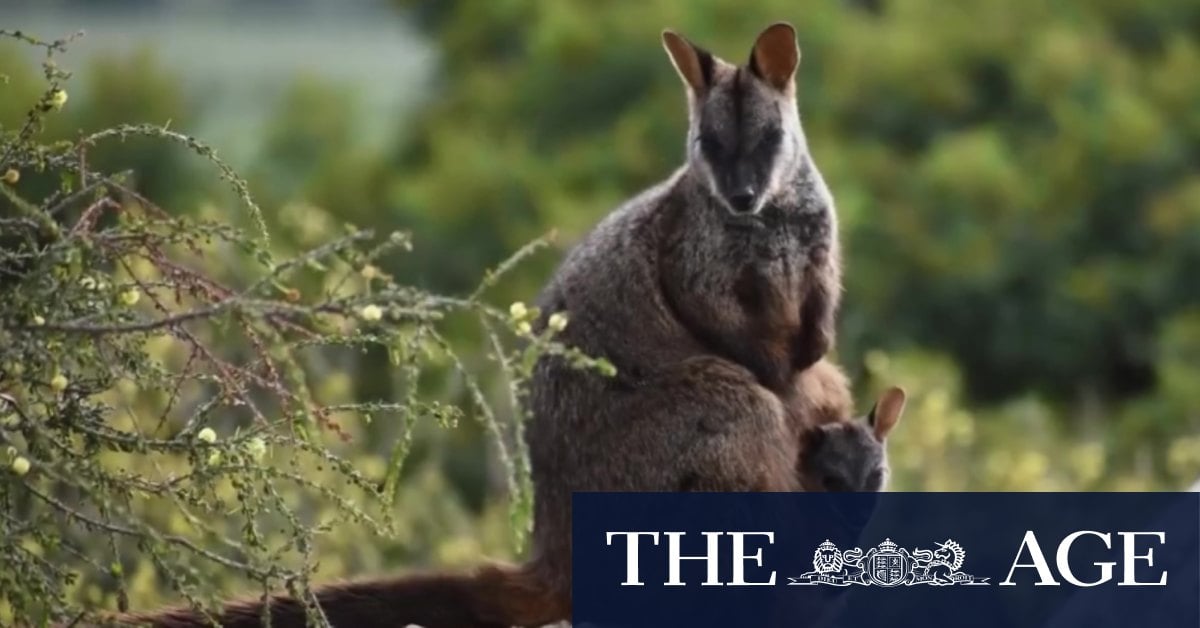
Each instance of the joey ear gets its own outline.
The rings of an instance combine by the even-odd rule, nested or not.
[[[794,28],[786,22],[779,22],[769,26],[761,32],[757,38],[750,55],[749,68],[758,77],[780,90],[785,90],[792,80],[799,62],[800,55]]]
[[[706,90],[712,78],[713,68],[713,58],[710,53],[695,45],[674,31],[667,29],[662,32],[662,39],[663,45],[679,75],[690,88],[698,94]]]
[[[885,440],[887,436],[899,421],[905,405],[906,397],[904,390],[898,387],[891,387],[884,392],[867,417],[868,424],[872,427],[875,438],[881,442]]]

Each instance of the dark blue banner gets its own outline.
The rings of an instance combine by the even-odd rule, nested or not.
[[[865,627],[1082,628],[1113,627],[1197,628],[1200,624],[1200,493],[805,493],[801,494],[583,493],[574,495],[573,581],[574,624],[577,628],[698,627]]]

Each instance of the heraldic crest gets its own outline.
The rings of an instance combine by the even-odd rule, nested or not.
[[[924,584],[936,586],[961,585],[986,585],[988,579],[976,577],[960,571],[967,553],[958,543],[950,539],[936,544],[933,550],[916,548],[911,551],[901,547],[888,538],[865,552],[857,547],[842,551],[828,539],[818,546],[813,555],[813,571],[789,579],[791,585],[824,585],[841,586],[858,585],[891,587]]]

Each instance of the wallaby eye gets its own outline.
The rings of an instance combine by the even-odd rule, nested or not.
[[[883,479],[883,471],[880,469],[875,469],[867,476],[865,490],[872,492],[877,492],[882,489]]]
[[[762,135],[754,145],[752,155],[757,159],[766,160],[772,158],[782,141],[782,137],[780,129],[772,127],[764,131]]]
[[[779,128],[773,127],[766,130],[757,145],[756,150],[766,153],[773,152],[778,146],[782,139],[782,133]]]
[[[710,159],[717,160],[722,153],[720,144],[712,134],[702,133],[699,139],[700,147],[703,154]]]

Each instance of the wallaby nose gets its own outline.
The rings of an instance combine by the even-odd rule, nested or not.
[[[750,211],[753,207],[755,199],[755,193],[752,188],[746,187],[731,194],[728,198],[730,205],[736,212],[743,213]]]

